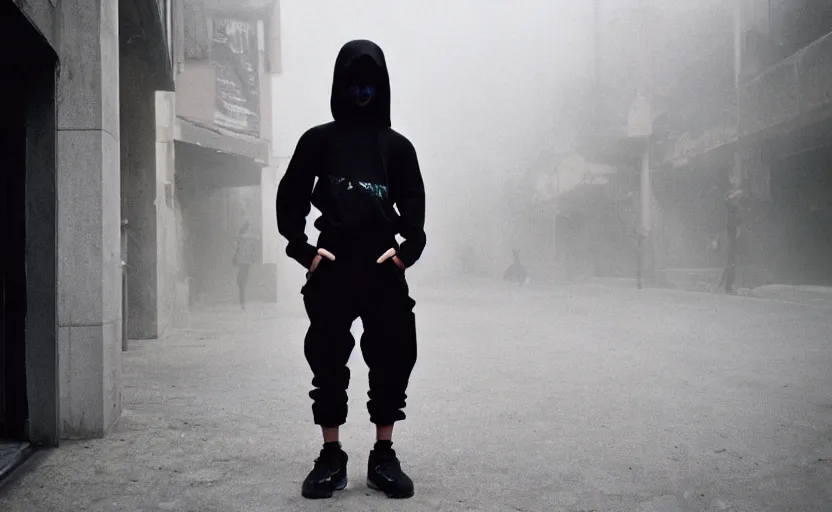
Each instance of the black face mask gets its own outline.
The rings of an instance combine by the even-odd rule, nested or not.
[[[357,106],[362,107],[369,104],[374,96],[376,91],[376,85],[368,85],[362,86],[354,85],[349,87],[349,95],[355,102]]]
[[[362,107],[367,106],[372,100],[376,94],[379,77],[379,68],[371,58],[360,58],[350,65],[347,71],[346,82],[348,85],[347,93],[357,106]]]

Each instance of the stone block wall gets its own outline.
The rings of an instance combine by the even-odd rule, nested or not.
[[[65,0],[61,2],[62,18],[62,38],[60,43],[61,73],[58,88],[58,295],[60,414],[62,436],[70,439],[104,436],[121,413],[121,360],[120,149],[118,0]]]

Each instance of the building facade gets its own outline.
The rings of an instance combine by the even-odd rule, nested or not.
[[[58,244],[67,242],[58,240],[58,164],[56,149],[58,142],[56,103],[59,42],[56,31],[58,21],[55,10],[45,2],[39,5],[5,2],[1,9],[4,22],[2,40],[8,56],[6,72],[18,80],[4,80],[2,87],[8,116],[3,126],[2,142],[6,163],[0,177],[0,202],[3,218],[2,223],[3,255],[0,273],[0,441],[0,472],[21,457],[29,441],[47,446],[57,443],[61,429],[58,404],[58,359],[59,309],[66,320],[68,308],[58,306]],[[25,54],[14,49],[22,47],[31,49]],[[80,254],[75,264],[82,264]]]
[[[276,292],[276,235],[273,228],[276,177],[271,167],[271,74],[278,68],[279,8],[274,2],[233,3],[216,0],[29,0],[4,3],[2,40],[9,56],[7,73],[17,79],[2,81],[8,116],[2,141],[9,162],[0,180],[0,200],[4,249],[0,281],[0,478],[27,454],[30,446],[56,446],[61,439],[105,437],[122,413],[122,353],[128,341],[159,337],[189,305],[189,282],[222,290],[204,277],[220,268],[220,262],[199,260],[199,253],[216,254],[230,268],[232,259],[221,250],[233,244],[231,234],[244,216],[263,236],[253,277],[255,298],[272,301]]]
[[[731,2],[712,0],[693,4],[634,1],[605,12],[600,30],[598,78],[595,90],[585,102],[594,106],[583,129],[583,151],[591,159],[624,168],[635,166],[640,152],[623,127],[632,120],[634,100],[641,93],[650,103],[649,167],[652,222],[650,237],[654,277],[670,285],[714,287],[726,275],[728,195],[740,193],[738,240],[736,244],[737,271],[735,287],[755,287],[766,283],[832,285],[832,267],[829,262],[830,214],[829,124],[832,71],[828,59],[832,28],[832,1],[738,0]]]
[[[765,268],[772,274],[777,283],[832,286],[832,260],[828,257],[832,249],[832,60],[832,0],[744,0],[742,4],[740,23],[741,63],[739,74],[739,157],[734,179],[746,193],[742,212],[745,235],[745,265]]]
[[[123,310],[123,262],[131,250],[152,252],[157,244],[155,109],[157,92],[173,93],[169,2],[114,0],[33,0],[25,2],[8,2],[3,6],[4,39],[14,80],[4,80],[3,91],[11,113],[3,140],[10,164],[2,179],[4,257],[2,271],[2,328],[0,332],[0,439],[9,457],[0,457],[0,470],[22,457],[28,444],[54,446],[63,438],[85,438],[105,436],[121,413],[121,363],[124,332],[128,322]],[[150,271],[136,280],[138,287],[156,288]],[[143,110],[151,112],[135,122],[134,113]],[[123,78],[143,76],[137,83]]]
[[[280,4],[272,0],[249,0],[245,3],[222,0],[186,0],[178,4],[182,22],[176,25],[174,36],[183,43],[175,57],[177,94],[173,135],[175,150],[177,219],[183,245],[179,276],[175,278],[188,302],[229,302],[237,300],[235,270],[232,264],[238,236],[242,226],[247,223],[260,241],[255,262],[251,267],[248,296],[252,301],[277,301],[277,243],[275,201],[277,177],[272,155],[272,78],[280,69]]]
[[[277,243],[273,227],[276,175],[271,166],[271,75],[278,69],[279,9],[275,2],[83,0],[8,2],[4,10],[6,48],[27,48],[26,52],[11,52],[11,74],[21,79],[3,84],[12,115],[3,140],[14,163],[2,181],[3,238],[11,247],[2,264],[2,335],[0,345],[0,439],[9,439],[8,450],[16,461],[29,443],[55,446],[60,439],[105,436],[121,413],[121,357],[127,341],[160,337],[189,306],[193,282],[200,297],[222,297],[234,283],[232,265],[234,235],[244,220],[263,233],[252,277],[254,299],[275,300]]]

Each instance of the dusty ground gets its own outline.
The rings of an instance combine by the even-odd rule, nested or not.
[[[357,351],[352,358],[351,420],[344,428],[344,445],[350,456],[351,485],[333,501],[307,502],[300,497],[299,485],[319,447],[307,396],[310,378],[300,344],[307,323],[300,310],[260,306],[247,313],[219,308],[194,314],[188,329],[173,331],[163,340],[134,344],[124,358],[124,413],[113,434],[102,441],[69,443],[42,456],[0,495],[0,510],[7,511],[417,511],[449,510],[458,511],[832,511],[832,309],[713,295],[594,286],[506,291],[497,285],[471,285],[417,290],[421,356],[410,390],[409,419],[398,427],[396,448],[417,485],[416,498],[396,503],[368,491],[364,484],[366,457],[373,441],[365,405],[367,384],[364,363]]]

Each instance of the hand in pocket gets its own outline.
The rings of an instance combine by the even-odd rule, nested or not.
[[[330,261],[335,261],[335,255],[325,249],[321,248],[316,252],[318,252],[308,270],[307,276],[309,276],[316,271],[320,264],[323,260],[325,258]]]
[[[392,259],[393,263],[402,271],[406,270],[406,266],[397,255],[395,249],[391,248],[380,257],[377,261],[378,264],[382,264],[389,259]]]

